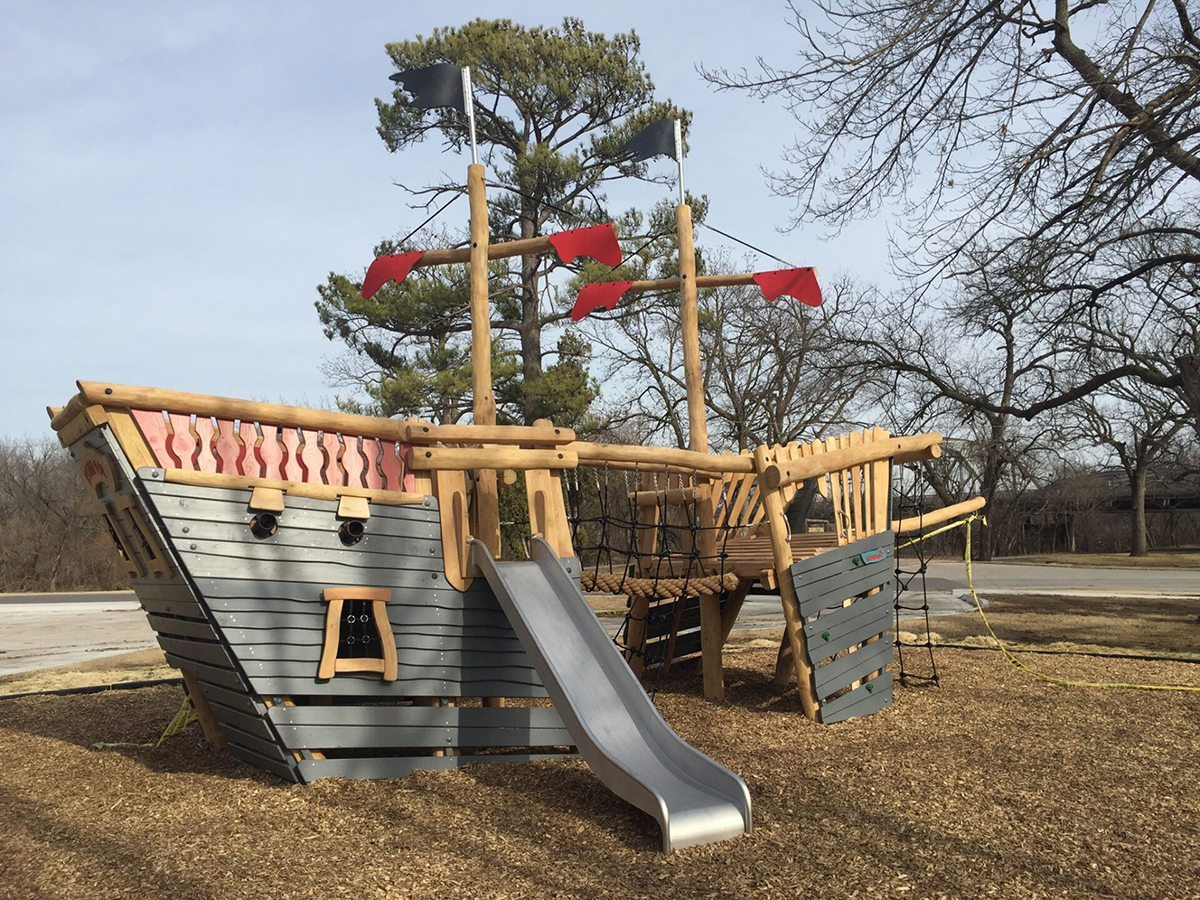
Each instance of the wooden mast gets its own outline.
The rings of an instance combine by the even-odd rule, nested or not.
[[[703,373],[698,335],[698,287],[691,207],[686,202],[683,177],[683,145],[680,124],[676,119],[675,126],[676,159],[678,163],[680,203],[675,207],[679,266],[680,318],[689,427],[689,451],[707,454],[709,449]],[[698,598],[701,616],[701,643],[704,692],[706,699],[718,701],[725,697],[722,654],[723,632],[719,594],[701,594]],[[695,513],[700,530],[698,534],[699,552],[704,573],[716,568],[715,504],[709,499],[696,502]]]
[[[492,384],[490,312],[488,285],[488,254],[489,230],[484,167],[476,162],[468,166],[467,182],[470,211],[470,304],[472,347],[473,418],[476,425],[491,426],[496,425],[496,406]],[[497,559],[500,555],[500,539],[497,474],[495,469],[479,469],[476,473],[475,497],[476,519],[475,535]]]

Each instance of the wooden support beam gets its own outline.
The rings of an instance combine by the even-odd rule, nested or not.
[[[805,715],[811,720],[816,721],[820,712],[813,679],[813,670],[803,643],[803,621],[790,572],[793,556],[789,541],[781,491],[762,486],[762,473],[771,465],[767,447],[761,446],[755,449],[753,458],[760,473],[760,487],[776,570],[779,575],[779,591],[785,619],[785,635],[792,651],[792,659],[797,678],[799,695]]]
[[[735,589],[727,596],[721,618],[721,642],[723,646],[728,640],[752,583],[750,579],[743,579]]]
[[[669,506],[686,505],[696,502],[707,501],[711,495],[711,487],[707,484],[702,484],[691,487],[663,490],[641,490],[630,492],[630,497],[638,507],[665,505]]]
[[[689,422],[689,449],[694,452],[708,453],[708,439],[703,376],[698,334],[698,292],[693,231],[690,205],[680,204],[675,208],[678,244],[680,303],[680,325],[683,348],[685,383]]]
[[[632,597],[631,602],[630,617],[626,632],[626,644],[625,657],[633,672],[640,678],[644,670],[644,656],[646,640],[646,616],[649,611],[650,601],[649,597]]]
[[[494,427],[496,423],[496,406],[493,390],[491,362],[491,338],[488,282],[489,230],[484,167],[476,162],[468,167],[467,181],[470,210],[470,294],[473,413],[474,422],[479,426]],[[495,467],[476,471],[475,492],[475,535],[496,559],[501,556],[498,489]]]
[[[513,240],[484,246],[484,261],[556,252],[548,236]],[[421,259],[414,264],[413,269],[444,265],[473,262],[472,247],[437,249],[426,251]],[[472,164],[468,169],[468,196],[470,200],[471,178],[472,170],[478,169],[479,184],[482,191],[484,167],[479,164]]]
[[[576,454],[569,450],[536,450],[510,447],[462,448],[425,447],[413,449],[411,467],[414,471],[486,469],[492,470],[512,468],[518,470],[575,468],[579,462]]]
[[[575,441],[562,449],[575,453],[582,464],[609,465],[619,468],[622,464],[661,471],[668,467],[711,475],[720,475],[724,473],[755,473],[753,458],[749,456],[726,454],[717,455],[674,448],[596,443]]]
[[[429,423],[412,423],[405,426],[406,439],[411,443],[422,443],[441,442],[449,444],[506,444],[559,446],[575,441],[576,435],[572,429],[555,426],[502,426],[501,425],[478,423],[467,425],[436,425]]]
[[[798,483],[807,479],[832,472],[837,472],[872,462],[893,458],[900,454],[915,454],[929,449],[943,441],[940,433],[934,432],[907,437],[894,438],[850,445],[812,456],[766,464],[760,475],[768,487],[775,489]]]
[[[720,605],[720,595],[704,594],[699,597],[701,620],[701,641],[703,684],[705,698],[710,701],[719,702],[725,700],[725,688],[723,676],[723,661],[722,657],[723,633],[722,613]]]
[[[182,667],[180,671],[206,741],[211,749],[218,752],[225,751],[227,744],[224,734],[212,709],[203,693],[201,685],[196,675],[191,671]]]
[[[986,501],[982,496],[935,510],[920,516],[906,518],[892,521],[892,529],[897,535],[910,533],[932,527],[972,513],[984,508]]]

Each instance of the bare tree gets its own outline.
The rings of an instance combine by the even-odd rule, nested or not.
[[[1150,390],[1139,383],[1112,385],[1109,390],[1073,405],[1075,411],[1073,432],[1076,436],[1111,450],[1124,471],[1129,483],[1131,503],[1130,516],[1130,556],[1144,556],[1148,551],[1146,508],[1147,478],[1154,464],[1168,454],[1185,423],[1177,397],[1166,392]]]
[[[755,287],[729,287],[701,291],[699,301],[701,354],[704,361],[705,394],[712,443],[716,448],[738,450],[768,443],[785,443],[820,434],[835,426],[850,423],[866,404],[860,390],[868,379],[866,367],[856,364],[851,337],[842,331],[855,325],[848,312],[868,292],[850,279],[840,279],[825,288],[825,303],[815,310],[785,298],[768,304]],[[630,418],[640,422],[642,437],[655,437],[686,447],[686,403],[677,294],[642,297],[638,303],[590,325],[590,337],[608,365],[608,381],[626,386],[616,405]],[[728,268],[728,259],[709,260],[708,268]]]
[[[0,543],[0,591],[53,591],[75,589],[107,589],[127,586],[127,576],[98,515],[95,501],[90,498],[68,454],[52,440],[0,440],[0,528],[4,536]]]
[[[785,156],[786,169],[773,177],[777,190],[797,200],[797,221],[817,221],[836,228],[896,201],[903,234],[897,265],[921,292],[950,276],[977,277],[1021,259],[1031,265],[1027,283],[1052,350],[1063,357],[1058,379],[1043,381],[1041,392],[1021,398],[974,397],[975,407],[1027,418],[1074,401],[1113,381],[1130,378],[1178,392],[1200,423],[1200,344],[1194,280],[1200,249],[1200,43],[1187,0],[1097,3],[1093,0],[920,0],[899,4],[881,0],[847,0],[836,5],[819,1],[814,21],[790,6],[800,43],[798,63],[782,69],[760,59],[758,72],[711,70],[704,73],[716,86],[784,100],[799,122],[799,135]],[[1168,359],[1148,358],[1139,349],[1084,378],[1071,357],[1096,308],[1125,301],[1129,284],[1155,277],[1178,292],[1183,336]],[[1151,304],[1137,306],[1146,318],[1155,315]]]

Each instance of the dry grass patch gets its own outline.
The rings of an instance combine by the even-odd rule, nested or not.
[[[98,685],[179,677],[179,672],[168,665],[160,648],[103,656],[83,662],[0,676],[0,696],[36,691],[44,691]]]
[[[1133,557],[1126,553],[1061,553],[1024,556],[995,560],[1006,563],[1062,565],[1071,566],[1133,568],[1167,568],[1200,569],[1200,548],[1178,548],[1153,551],[1142,557]]]

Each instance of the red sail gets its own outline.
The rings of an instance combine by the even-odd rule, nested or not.
[[[371,264],[362,285],[362,295],[364,299],[370,299],[386,282],[393,280],[400,284],[405,280],[416,263],[425,255],[425,251],[414,251],[388,256],[377,257]]]
[[[549,235],[548,239],[563,262],[569,263],[580,256],[587,256],[609,266],[619,266],[622,261],[622,255],[612,223],[570,230]]]
[[[571,312],[572,321],[578,321],[596,310],[612,310],[617,304],[623,295],[633,283],[632,281],[617,281],[613,282],[601,282],[589,284],[582,288]]]
[[[819,307],[822,302],[822,295],[817,281],[815,269],[810,267],[788,269],[753,273],[753,279],[760,288],[765,299],[772,302],[782,295],[790,296],[811,307]]]

